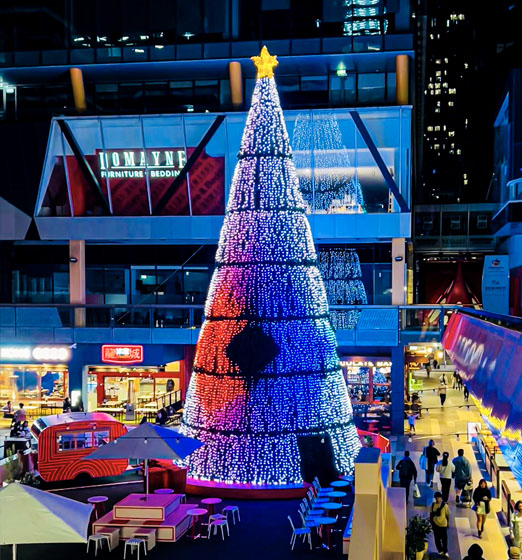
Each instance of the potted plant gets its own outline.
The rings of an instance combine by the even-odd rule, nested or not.
[[[431,523],[428,518],[416,514],[409,519],[406,534],[406,555],[409,560],[422,560],[427,549],[427,542],[428,536],[432,531]]]

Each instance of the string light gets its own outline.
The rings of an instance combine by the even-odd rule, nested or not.
[[[367,304],[367,297],[363,282],[359,258],[355,250],[348,248],[324,248],[319,253],[319,268],[323,278],[329,303],[336,305],[362,305]],[[361,312],[357,310],[332,310],[330,314],[332,323],[335,329],[355,329]]]
[[[338,122],[334,114],[327,112],[317,114],[313,117],[308,113],[299,113],[294,125],[293,145],[295,156],[295,166],[297,170],[301,192],[306,203],[308,213],[361,213],[365,211],[362,190],[358,177],[356,165],[353,176],[349,177],[349,171],[351,167],[350,158],[342,137]]]
[[[183,413],[182,432],[205,443],[188,460],[189,476],[199,480],[273,486],[302,483],[299,437],[316,436],[331,441],[335,466],[341,473],[351,473],[360,445],[353,419],[353,414],[337,353],[336,338],[329,318],[327,298],[302,197],[275,82],[268,69],[257,79],[235,169],[216,255],[216,268],[210,284],[205,309],[205,321],[201,329]]]

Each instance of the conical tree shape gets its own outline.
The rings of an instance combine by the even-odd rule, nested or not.
[[[317,435],[332,443],[335,467],[341,472],[350,472],[360,444],[353,421],[352,410],[337,353],[335,335],[330,322],[326,295],[292,157],[288,136],[271,67],[262,66],[270,56],[264,47],[257,63],[258,75],[238,157],[216,256],[216,266],[207,297],[204,322],[199,337],[192,376],[185,401],[182,430],[206,444],[189,458],[189,477],[220,482],[273,485],[302,483],[301,460],[297,438]]]
[[[339,124],[334,114],[327,112],[316,113],[312,118],[311,112],[298,114],[295,123],[292,143],[295,155],[294,160],[298,175],[301,192],[305,201],[309,205],[308,211],[332,213],[361,213],[365,211],[363,194],[356,167],[353,176],[349,176],[348,170],[351,166],[349,152],[344,144]]]
[[[367,304],[367,297],[364,285],[362,281],[362,273],[359,258],[355,250],[343,247],[329,248],[321,250],[319,256],[319,268],[322,275],[329,304],[348,305],[362,305]],[[352,329],[356,327],[361,312],[357,310],[330,310],[330,317],[334,329]]]

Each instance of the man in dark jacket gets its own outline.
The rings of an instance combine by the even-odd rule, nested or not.
[[[424,449],[424,453],[426,457],[427,466],[426,473],[426,482],[431,488],[433,485],[434,469],[440,455],[439,451],[434,445],[434,440],[429,440],[428,446]]]
[[[452,460],[455,467],[454,475],[455,481],[456,497],[456,501],[458,505],[462,491],[471,478],[471,467],[469,462],[464,456],[464,450],[459,448],[458,452],[458,456]]]
[[[406,503],[409,498],[409,492],[412,479],[416,482],[417,478],[417,470],[415,465],[411,459],[410,454],[408,450],[406,450],[403,457],[396,466],[396,470],[397,470],[399,474],[400,484],[401,487],[405,488],[406,492]]]

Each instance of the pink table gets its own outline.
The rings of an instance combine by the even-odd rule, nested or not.
[[[200,537],[200,516],[207,514],[207,510],[203,508],[195,508],[189,509],[186,513],[192,517],[192,538],[195,539]],[[196,523],[198,526],[198,530],[196,535]]]
[[[209,506],[209,515],[213,515],[214,513],[215,506],[223,501],[219,498],[206,498],[201,500],[201,503]]]
[[[105,504],[108,500],[108,497],[104,496],[93,496],[88,498],[87,502],[94,505],[95,519],[97,520],[105,514]]]

